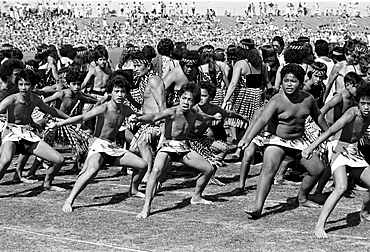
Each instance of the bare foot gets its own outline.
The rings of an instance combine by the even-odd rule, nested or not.
[[[214,204],[213,202],[205,199],[201,197],[197,197],[197,198],[192,197],[190,201],[190,202],[192,205],[203,204],[209,205]]]
[[[72,212],[73,210],[71,203],[67,200],[66,200],[62,208],[62,211],[68,213]]]
[[[315,236],[319,238],[324,239],[328,238],[328,236],[324,229],[322,228],[318,228],[316,227],[314,231]]]
[[[20,177],[20,182],[30,184],[36,183],[39,181],[36,179],[30,179],[23,177],[21,179]]]
[[[250,215],[249,219],[256,220],[260,219],[262,216],[260,211],[254,210],[245,210],[245,212],[249,215]]]
[[[364,211],[366,212],[360,212],[359,216],[360,214],[360,221],[362,222],[366,221],[370,221],[370,213],[369,215],[368,211]]]
[[[282,185],[284,181],[284,178],[275,178],[274,183],[274,185]]]
[[[299,206],[310,208],[318,208],[320,207],[319,204],[316,203],[312,201],[308,200],[304,201],[300,201],[298,202]]]
[[[144,210],[144,209],[135,217],[137,218],[144,219],[148,218],[149,214],[150,211],[148,210]]]
[[[61,192],[65,192],[66,190],[66,189],[56,186],[50,185],[52,186],[45,186],[45,184],[42,185],[45,191],[52,191]]]
[[[145,198],[145,194],[139,191],[138,191],[134,193],[130,192],[128,194],[129,198],[130,197]]]

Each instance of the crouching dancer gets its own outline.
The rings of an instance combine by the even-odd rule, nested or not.
[[[178,93],[180,97],[180,104],[171,108],[166,109],[161,112],[149,115],[144,115],[138,118],[140,122],[153,123],[160,120],[165,119],[164,131],[164,139],[159,148],[154,163],[153,169],[150,175],[147,183],[144,208],[137,216],[139,218],[147,218],[150,213],[152,200],[153,200],[159,180],[165,171],[170,161],[179,161],[190,167],[197,169],[203,173],[197,180],[195,191],[191,199],[191,204],[211,204],[212,202],[203,198],[202,194],[214,171],[212,165],[199,154],[191,150],[186,143],[186,139],[190,130],[194,125],[198,112],[192,107],[200,101],[200,88],[195,84],[190,83],[182,85]]]
[[[318,207],[318,205],[308,199],[308,195],[315,185],[323,171],[324,167],[316,153],[314,153],[311,161],[301,157],[301,150],[307,147],[310,143],[308,139],[304,139],[304,127],[306,118],[310,115],[323,131],[327,130],[327,125],[317,106],[314,98],[308,93],[301,90],[303,84],[305,73],[301,66],[294,64],[288,64],[282,68],[281,75],[283,91],[275,95],[265,106],[261,114],[253,123],[247,135],[244,139],[245,143],[242,147],[243,149],[249,146],[255,136],[266,126],[266,131],[271,134],[264,139],[265,150],[263,158],[263,167],[258,182],[255,202],[251,211],[246,211],[253,219],[257,219],[261,217],[262,209],[271,187],[275,175],[281,163],[287,155],[297,160],[306,169],[308,173],[303,179],[297,199],[299,205],[307,207]]]
[[[21,70],[16,78],[16,83],[19,89],[19,92],[9,96],[0,103],[0,113],[7,111],[7,122],[3,134],[1,150],[0,167],[0,179],[3,177],[15,154],[23,154],[27,155],[32,154],[38,157],[53,163],[52,167],[48,169],[44,180],[43,187],[45,190],[56,191],[64,191],[65,189],[52,185],[52,181],[62,166],[64,161],[63,156],[45,142],[37,135],[32,130],[32,125],[31,114],[36,106],[42,111],[56,117],[64,119],[69,117],[62,112],[45,104],[40,97],[32,93],[32,90],[38,82],[38,78],[32,70],[28,69]]]
[[[125,98],[129,91],[129,84],[126,79],[121,76],[116,76],[108,82],[108,93],[111,93],[111,100],[108,102],[94,108],[85,114],[79,115],[57,123],[52,127],[55,128],[74,123],[82,122],[93,118],[99,116],[104,119],[99,137],[93,142],[89,149],[83,170],[81,172],[73,188],[62,209],[65,212],[72,212],[72,206],[76,197],[80,194],[90,180],[95,177],[104,163],[120,166],[128,166],[134,168],[129,191],[129,195],[140,197],[144,197],[144,194],[138,191],[139,184],[147,168],[147,164],[144,160],[132,153],[124,149],[117,146],[115,142],[118,131],[124,120],[134,113],[131,108],[123,104]]]
[[[370,166],[358,150],[357,144],[360,139],[364,135],[370,124],[370,86],[366,83],[360,83],[357,88],[356,95],[356,99],[359,105],[348,109],[326,132],[321,135],[307,148],[302,151],[302,156],[306,158],[310,159],[315,148],[326,140],[332,135],[334,135],[332,141],[328,143],[328,154],[332,172],[335,183],[335,187],[333,191],[327,199],[320,213],[314,232],[318,238],[327,238],[328,236],[324,229],[325,224],[330,214],[347,189],[348,184],[347,177],[347,167],[355,178],[361,180],[370,190]],[[360,212],[360,221],[370,221],[370,192],[368,191],[364,196],[362,206]]]

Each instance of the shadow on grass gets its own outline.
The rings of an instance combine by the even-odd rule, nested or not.
[[[181,202],[177,203],[174,207],[165,208],[165,209],[158,210],[151,212],[151,215],[172,211],[177,209],[181,209],[186,207],[186,206],[190,205],[190,202],[191,198],[185,198],[187,199],[183,199]]]
[[[267,212],[263,213],[261,217],[278,214],[293,210],[299,207],[299,205],[297,201],[297,197],[290,197],[292,198],[288,198],[286,202],[282,203],[280,203],[271,207],[264,208],[270,212]],[[270,210],[272,211],[269,211]]]
[[[358,211],[359,212],[355,212],[348,214],[346,218],[342,218],[334,221],[328,221],[327,224],[331,224],[346,220],[346,224],[334,227],[329,228],[325,230],[327,233],[348,228],[357,226],[361,223],[360,216],[359,217],[360,212]]]
[[[2,196],[0,196],[0,198],[19,197],[32,197],[37,196],[44,192],[48,192],[49,191],[45,191],[43,187],[43,184],[40,185],[32,188],[31,188],[21,191],[6,195]],[[60,183],[56,184],[53,185],[55,185],[62,188],[67,189],[67,190],[72,187],[72,183]],[[54,193],[56,192],[51,192]],[[14,182],[13,183],[14,185]]]
[[[94,197],[93,200],[98,200],[111,197],[109,201],[107,202],[92,204],[80,206],[72,207],[75,209],[82,208],[95,207],[112,205],[121,203],[122,202],[128,198],[129,198],[128,192],[124,192],[126,193],[120,193],[112,195],[107,195]]]

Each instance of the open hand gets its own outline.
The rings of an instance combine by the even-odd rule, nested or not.
[[[302,150],[302,157],[308,159],[308,160],[312,158],[313,150],[309,147],[308,147]]]

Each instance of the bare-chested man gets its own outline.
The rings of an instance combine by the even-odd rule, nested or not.
[[[9,96],[0,103],[0,112],[7,111],[7,124],[3,133],[0,163],[0,178],[2,178],[10,164],[15,153],[27,154],[31,154],[51,162],[53,166],[47,170],[47,172],[43,185],[44,190],[63,191],[65,190],[51,184],[54,177],[60,169],[64,161],[63,157],[49,145],[42,141],[40,137],[31,131],[31,114],[35,107],[37,107],[42,111],[56,117],[65,119],[69,117],[62,112],[48,106],[36,95],[32,93],[32,88],[36,85],[38,80],[35,73],[31,70],[27,69],[22,69],[19,73],[16,79],[16,83],[18,84],[19,92]]]
[[[90,111],[84,114],[70,118],[70,119],[56,123],[54,127],[58,127],[74,123],[82,122],[94,117],[99,116],[104,119],[99,137],[91,144],[86,160],[86,164],[80,174],[73,188],[62,209],[65,212],[71,212],[73,203],[77,197],[87,185],[90,180],[95,177],[104,163],[116,165],[133,167],[134,169],[128,194],[133,196],[144,197],[143,193],[139,192],[138,187],[147,167],[146,161],[130,152],[116,145],[115,141],[119,129],[125,119],[134,114],[131,108],[123,104],[127,93],[129,92],[129,84],[127,80],[118,75],[110,80],[107,91],[111,96],[111,100],[101,105],[94,108]]]
[[[202,172],[204,174],[198,178],[196,185],[195,193],[190,200],[191,204],[211,204],[211,202],[203,198],[202,194],[206,186],[214,171],[212,165],[196,152],[191,150],[185,142],[190,129],[194,125],[196,117],[198,113],[193,107],[200,99],[200,89],[193,82],[182,86],[179,92],[180,98],[180,105],[166,109],[158,113],[149,115],[143,115],[137,119],[142,122],[152,123],[164,119],[165,123],[164,141],[158,151],[154,163],[152,172],[147,183],[144,207],[141,212],[137,217],[140,218],[146,218],[150,215],[151,204],[156,192],[157,183],[170,162],[173,161],[179,161]]]
[[[330,214],[347,189],[348,184],[347,177],[347,171],[350,171],[355,177],[363,182],[369,191],[370,187],[370,167],[363,155],[359,152],[357,144],[361,137],[364,135],[370,124],[370,88],[367,83],[363,82],[358,85],[356,99],[359,105],[348,109],[336,122],[313,143],[307,148],[302,151],[302,157],[309,159],[312,157],[313,150],[320,144],[327,140],[330,136],[334,135],[334,137],[328,144],[329,156],[332,173],[336,184],[334,190],[327,199],[321,211],[315,228],[314,233],[318,238],[327,238],[328,236],[324,228],[327,220]],[[364,196],[359,216],[361,221],[370,221],[370,192],[367,191]]]
[[[305,73],[301,66],[294,64],[288,64],[282,68],[281,75],[283,92],[276,94],[266,105],[259,118],[252,124],[248,134],[243,140],[242,148],[248,147],[254,137],[267,125],[266,131],[272,134],[269,137],[264,139],[265,150],[263,158],[263,167],[258,182],[255,202],[251,210],[246,212],[255,220],[261,217],[263,206],[270,190],[275,175],[281,163],[287,155],[297,160],[306,169],[308,173],[303,180],[301,186],[297,199],[299,205],[309,207],[317,207],[317,204],[307,199],[308,195],[315,185],[323,171],[323,166],[316,152],[311,160],[307,160],[300,155],[302,149],[309,145],[310,141],[303,139],[304,133],[304,125],[307,117],[310,115],[323,131],[327,130],[327,124],[320,112],[314,99],[311,95],[301,89],[304,81]]]
[[[193,81],[195,81],[198,73],[199,59],[199,55],[197,51],[193,50],[186,50],[182,52],[182,58],[180,62],[180,66],[175,68],[167,74],[164,78],[165,87],[166,93],[166,99],[167,107],[175,106],[179,104],[179,97],[178,92],[183,84]]]

